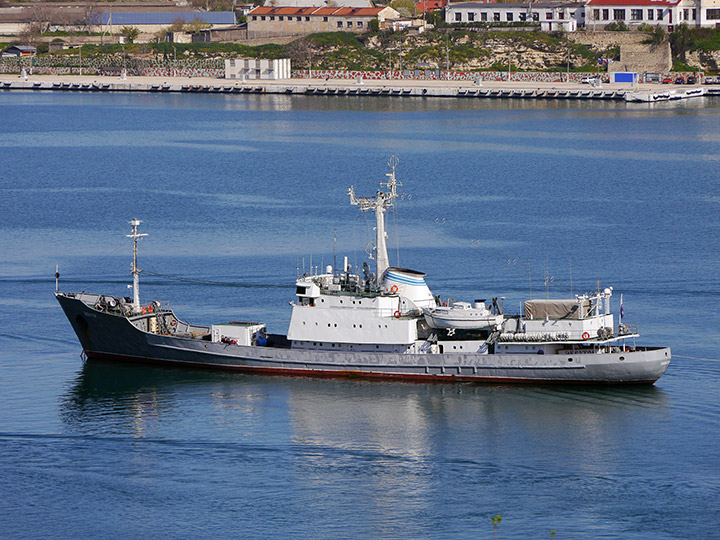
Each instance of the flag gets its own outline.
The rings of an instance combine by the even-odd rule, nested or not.
[[[621,293],[620,308],[620,320],[621,318],[621,321],[624,316],[623,297]]]

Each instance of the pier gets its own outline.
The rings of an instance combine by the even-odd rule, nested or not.
[[[0,78],[0,90],[76,91],[95,92],[99,91],[128,92],[247,94],[402,97],[483,98],[645,101],[648,99],[632,99],[633,95],[657,94],[669,90],[685,90],[675,100],[705,95],[720,96],[720,86],[640,84],[638,88],[625,84],[605,84],[597,87],[575,83],[546,83],[515,81],[489,81],[479,84],[469,81],[425,80],[364,80],[360,81],[344,79],[297,79],[242,81],[216,78],[142,77],[32,75],[2,74]]]

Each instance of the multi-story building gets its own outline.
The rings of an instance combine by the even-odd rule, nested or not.
[[[449,24],[474,23],[474,22],[489,23],[537,22],[549,30],[573,30],[578,26],[583,26],[585,22],[585,2],[538,2],[516,3],[494,3],[466,2],[464,3],[448,4],[445,11],[445,21]]]
[[[398,12],[390,7],[378,8],[316,7],[280,7],[260,6],[251,11],[247,17],[248,37],[266,37],[300,35],[320,32],[343,31],[358,33],[367,32],[371,20],[377,20],[380,29],[385,28],[387,20],[396,19],[400,16]]]

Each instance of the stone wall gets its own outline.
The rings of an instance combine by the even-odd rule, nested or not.
[[[666,42],[656,46],[638,43],[628,43],[620,46],[621,56],[619,61],[610,64],[609,71],[614,72],[620,71],[642,73],[655,73],[666,72],[672,69],[672,61],[670,44]]]
[[[639,44],[647,37],[645,33],[634,31],[619,32],[603,31],[584,31],[582,32],[566,33],[564,37],[577,43],[587,45],[598,51],[604,50],[611,47],[635,44]]]

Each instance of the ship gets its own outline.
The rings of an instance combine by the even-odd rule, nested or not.
[[[140,219],[131,220],[133,298],[114,295],[59,291],[57,269],[55,296],[79,340],[85,358],[166,364],[199,368],[235,370],[248,373],[322,377],[348,377],[460,383],[652,384],[662,376],[671,361],[670,347],[638,345],[638,328],[622,322],[622,299],[618,324],[611,310],[612,286],[569,298],[526,300],[519,314],[506,314],[498,297],[470,302],[444,302],[429,289],[424,272],[390,265],[387,251],[385,217],[398,198],[400,184],[396,178],[397,158],[391,158],[390,169],[374,196],[357,196],[352,185],[348,191],[351,204],[375,215],[375,241],[368,258],[375,263],[375,273],[367,263],[353,269],[345,256],[342,268],[317,268],[297,276],[287,333],[272,333],[264,322],[236,321],[197,326],[181,319],[168,304],[156,300],[141,302],[137,259]]]

